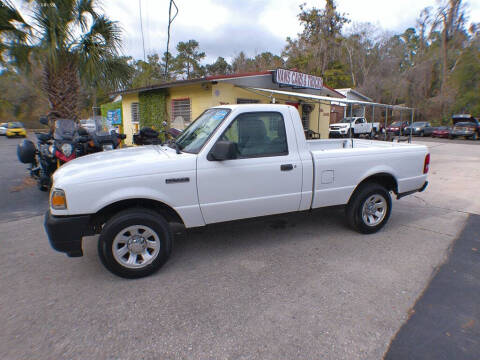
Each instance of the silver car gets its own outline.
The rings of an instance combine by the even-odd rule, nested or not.
[[[6,132],[8,127],[8,123],[1,123],[0,126],[0,135],[6,136]]]

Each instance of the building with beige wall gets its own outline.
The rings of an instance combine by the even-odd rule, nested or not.
[[[212,76],[199,79],[179,81],[141,88],[126,90],[119,93],[122,97],[122,128],[127,137],[126,143],[132,143],[132,136],[143,126],[161,127],[162,122],[166,121],[171,126],[182,130],[198,117],[206,109],[217,105],[251,103],[266,103],[287,104],[295,106],[301,115],[305,130],[311,135],[327,139],[331,108],[330,102],[309,100],[301,97],[276,93],[269,93],[269,90],[284,90],[297,93],[317,95],[334,98],[345,98],[342,94],[323,85],[321,78],[286,70],[279,69],[293,78],[284,76],[280,82],[276,80],[278,70],[257,73],[237,74],[221,76]],[[311,84],[317,88],[307,88]]]

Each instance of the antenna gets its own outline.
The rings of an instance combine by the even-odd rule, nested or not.
[[[167,79],[168,72],[168,68],[169,56],[170,56],[169,52],[170,32],[170,28],[173,21],[176,17],[177,16],[179,11],[177,6],[173,0],[170,0],[169,9],[169,19],[167,33],[167,45],[166,54],[165,67],[164,78]],[[172,5],[174,6],[176,11],[172,19]]]
[[[146,61],[145,46],[144,38],[143,25],[142,17],[141,4],[141,0],[139,0],[139,8],[140,20],[141,34],[142,38],[143,52],[143,56],[144,62]]]

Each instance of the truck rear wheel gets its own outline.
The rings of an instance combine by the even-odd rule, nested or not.
[[[138,278],[148,276],[159,270],[163,264],[167,261],[171,252],[173,237],[169,225],[161,215],[153,211],[146,209],[136,208],[123,211],[112,217],[104,226],[100,235],[98,245],[98,250],[99,256],[104,266],[110,271],[116,275],[126,278]]]
[[[392,202],[389,191],[379,184],[373,183],[366,183],[357,188],[351,198],[346,208],[346,213],[347,219],[351,227],[361,233],[368,234],[374,233],[381,229],[386,223],[390,217]]]

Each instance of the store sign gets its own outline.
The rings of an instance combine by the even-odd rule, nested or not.
[[[121,125],[122,123],[121,115],[121,111],[120,109],[117,109],[113,110],[109,110],[107,113],[107,121],[112,125]]]
[[[323,89],[323,79],[320,77],[284,69],[278,69],[275,71],[274,82],[281,85],[287,85],[296,87],[316,89]]]

